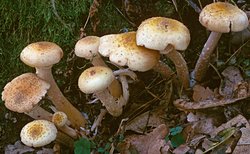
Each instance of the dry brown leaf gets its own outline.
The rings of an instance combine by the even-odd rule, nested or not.
[[[166,125],[162,124],[163,125],[160,125],[151,132],[151,133],[143,135],[135,135],[127,136],[125,139],[126,147],[132,149],[136,150],[138,153],[143,154],[161,154],[161,149],[168,149],[168,145],[166,144],[165,137],[168,133],[169,132],[169,128]]]
[[[127,123],[125,127],[125,131],[130,130],[134,131],[138,133],[142,133],[144,132],[146,127],[156,127],[160,125],[161,124],[165,123],[165,121],[163,119],[164,116],[165,118],[166,112],[163,111],[165,110],[157,110],[150,112],[148,111],[140,115],[131,121]]]
[[[239,115],[235,117],[229,121],[223,124],[214,130],[210,135],[213,137],[221,131],[228,128],[235,126],[237,127],[244,126],[246,128],[250,129],[250,126],[247,120],[244,116],[240,115]],[[243,133],[242,136],[244,135]]]
[[[182,154],[187,153],[190,149],[190,147],[185,144],[183,144],[179,146],[175,149],[173,151],[174,154]]]
[[[203,86],[199,85],[195,85],[193,89],[194,93],[193,91],[193,99],[196,103],[197,102],[205,100],[210,100],[214,99],[215,96],[214,93],[209,87],[205,88]]]
[[[190,100],[186,99],[178,99],[174,101],[174,105],[180,110],[187,111],[192,110],[203,109],[215,107],[223,106],[231,104],[241,100],[245,99],[250,96],[248,93],[247,97],[235,98],[228,98],[220,99],[210,100],[206,100],[198,102],[191,102]]]
[[[29,152],[33,152],[35,149],[32,148],[22,144],[21,141],[16,141],[14,145],[9,144],[9,145],[6,146],[5,150],[5,154],[21,154]]]
[[[237,89],[238,85],[242,83],[243,82],[243,78],[240,71],[237,67],[231,66],[227,67],[222,73],[222,74],[224,77],[224,79],[220,86],[220,90],[219,91],[220,95],[224,96],[226,98],[233,98],[234,94],[234,91]]]
[[[194,134],[208,134],[214,130],[216,128],[214,124],[214,119],[212,117],[208,117],[207,115],[200,112],[196,112],[196,114],[192,113],[189,113],[187,120],[190,122],[192,122],[192,130]]]

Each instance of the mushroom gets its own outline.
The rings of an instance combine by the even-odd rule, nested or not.
[[[192,75],[195,81],[200,82],[203,78],[208,68],[209,64],[210,57],[220,38],[222,34],[223,33],[236,32],[241,31],[247,28],[249,24],[248,19],[246,13],[239,9],[238,7],[226,2],[217,2],[208,5],[204,7],[199,16],[199,20],[201,24],[209,30],[211,31],[210,35],[203,48],[200,55],[195,67],[194,72],[193,70]]]
[[[20,134],[21,140],[24,144],[28,146],[39,147],[46,145],[50,143],[56,139],[57,135],[57,130],[55,126],[52,122],[45,120],[35,120],[25,125],[22,129]]]
[[[111,69],[107,67],[101,66],[96,66],[86,69],[80,76],[78,82],[78,86],[83,93],[89,94],[94,93],[99,100],[101,101],[108,111],[112,116],[119,116],[122,112],[122,106],[125,105],[125,100],[120,100],[116,101],[112,95],[109,92],[107,88],[112,82],[115,78]]]
[[[162,17],[152,17],[142,22],[138,28],[136,35],[136,41],[137,45],[146,47],[147,48],[160,51],[160,53],[165,55],[171,60],[172,60],[175,65],[177,73],[178,78],[181,80],[182,84],[185,89],[189,88],[189,75],[188,68],[186,62],[180,53],[175,50],[186,50],[189,44],[190,40],[190,35],[189,31],[185,25],[178,21],[173,19]]]
[[[62,111],[67,114],[68,117],[70,122],[72,123],[73,127],[77,128],[84,127],[86,122],[86,121],[83,116],[64,96],[57,85],[53,77],[51,67],[52,69],[53,64],[55,64],[59,62],[63,55],[63,51],[62,50],[57,44],[50,42],[38,42],[30,44],[26,47],[25,47],[21,53],[20,57],[23,62],[28,65],[36,68],[36,74],[42,79],[43,79],[48,82],[51,86],[48,92],[48,95],[51,100],[58,110]]]
[[[2,93],[2,100],[5,101],[5,106],[10,110],[15,112],[24,113],[34,119],[44,119],[49,120],[52,118],[52,114],[42,108],[38,105],[39,101],[44,97],[50,87],[50,85],[32,73],[26,73],[17,77],[10,82],[5,85],[4,90]]]
[[[129,32],[127,33],[117,34],[113,34],[102,36],[100,39],[99,53],[104,56],[109,58],[110,61],[120,66],[128,66],[130,70],[136,71],[140,71],[142,72],[147,71],[151,69],[158,63],[160,56],[160,54],[156,51],[137,46],[135,42],[136,33],[134,32]]]
[[[96,36],[86,36],[78,41],[75,46],[75,54],[79,57],[81,57],[91,61],[91,63],[95,66],[103,66],[108,67],[101,57],[99,53],[98,54],[98,49],[100,41],[100,38]],[[118,80],[115,79],[108,88],[110,92],[113,97],[118,98],[121,96],[122,92],[122,90]]]
[[[59,112],[55,112],[52,117],[52,122],[59,128],[61,129],[59,130],[62,130],[71,137],[75,139],[77,138],[77,134],[76,131],[67,125],[68,120],[67,116],[64,112],[58,111]]]

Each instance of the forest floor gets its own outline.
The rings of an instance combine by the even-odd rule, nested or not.
[[[49,1],[32,1],[28,2],[21,0],[5,0],[0,2],[0,70],[0,93],[9,81],[25,72],[34,72],[34,70],[21,62],[19,56],[22,49],[30,43],[38,41],[49,41],[57,43],[64,51],[64,56],[61,62],[53,67],[53,74],[60,88],[64,94],[83,114],[88,116],[89,128],[100,112],[101,104],[85,104],[90,99],[78,90],[77,84],[78,78],[82,71],[92,65],[88,61],[74,56],[74,45],[82,37],[91,35],[100,36],[131,31],[136,31],[141,22],[149,17],[162,16],[179,20],[187,26],[191,34],[191,41],[187,50],[181,54],[187,62],[190,73],[193,69],[209,33],[199,22],[198,1],[192,1],[198,5],[191,5],[190,0],[185,1],[151,0],[141,1],[123,0],[119,2],[108,0],[93,0]],[[155,137],[150,132],[154,129],[156,133],[165,135],[165,142],[172,142],[168,144],[170,152],[176,149],[181,151],[186,150],[190,152],[194,149],[210,150],[212,138],[204,135],[193,146],[189,146],[195,135],[205,133],[205,129],[214,129],[220,130],[222,124],[235,118],[239,118],[244,123],[250,119],[250,111],[249,98],[235,101],[229,100],[234,105],[222,104],[192,112],[194,107],[190,105],[188,109],[181,107],[177,108],[173,105],[173,101],[185,95],[192,100],[200,100],[217,95],[216,89],[221,90],[222,85],[228,76],[224,76],[222,72],[230,66],[234,66],[232,72],[242,77],[243,81],[249,84],[250,72],[250,36],[249,28],[247,33],[241,34],[223,34],[211,62],[208,73],[200,87],[196,91],[203,91],[197,94],[195,99],[193,95],[194,89],[186,91],[174,87],[171,79],[167,80],[158,73],[151,71],[137,73],[138,81],[129,84],[130,100],[123,113],[120,117],[115,118],[107,113],[97,133],[91,136],[91,149],[100,153],[115,152],[125,150],[136,150],[130,147],[126,149],[127,145],[121,144],[128,135],[148,133]],[[19,134],[22,127],[32,119],[23,114],[12,112],[5,108],[4,103],[0,98],[0,153],[4,152],[6,147],[12,145],[20,139]],[[239,138],[237,129],[233,129],[229,126],[225,129],[227,134],[223,136],[216,143],[220,145],[225,142],[234,135]],[[158,126],[163,123],[171,133],[162,132]],[[173,63],[166,58],[161,56],[162,60],[175,70]],[[51,111],[48,107],[50,103],[46,98],[42,102],[43,107]],[[248,11],[249,4],[239,3],[239,7]],[[207,0],[200,5],[205,6],[213,1]],[[212,149],[216,152],[222,149],[217,146]],[[126,124],[127,129],[120,131],[120,129]],[[201,128],[205,121],[209,125]],[[70,150],[66,148],[64,153],[70,153]],[[212,119],[216,124],[208,123]],[[250,136],[247,143],[249,146]],[[239,41],[243,37],[244,41]],[[53,147],[49,144],[48,148]]]

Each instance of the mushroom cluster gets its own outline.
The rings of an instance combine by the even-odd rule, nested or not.
[[[106,113],[114,117],[122,115],[125,106],[129,104],[129,84],[128,80],[132,79],[133,81],[137,79],[136,71],[143,72],[153,70],[162,74],[165,78],[169,78],[176,74],[176,78],[179,82],[179,86],[186,90],[190,89],[194,85],[190,81],[190,73],[182,51],[187,49],[191,39],[189,30],[184,24],[174,19],[163,17],[152,17],[144,21],[139,25],[138,30],[119,34],[110,34],[99,37],[95,36],[88,36],[78,40],[75,46],[75,54],[77,57],[84,58],[91,61],[92,66],[82,71],[78,79],[78,89],[87,95],[93,95],[92,103],[98,101],[102,102],[102,107],[100,115],[92,126],[87,125],[87,121],[81,112],[63,95],[54,78],[52,72],[52,66],[60,61],[63,55],[63,50],[55,43],[46,41],[31,43],[23,49],[20,55],[20,60],[27,65],[36,69],[36,73],[26,73],[19,76],[14,79],[5,86],[2,95],[2,99],[5,103],[6,108],[12,111],[26,114],[36,120],[24,126],[21,132],[21,139],[23,143],[29,146],[38,147],[48,144],[61,137],[68,141],[88,136],[88,130],[93,131],[97,129]],[[210,35],[202,50],[191,77],[197,82],[201,82],[206,73],[209,63],[209,59],[223,32],[224,33],[241,31],[246,28],[249,24],[246,14],[241,10],[235,6],[226,2],[217,2],[206,6],[201,12],[199,18],[200,23],[211,31]],[[54,114],[39,106],[40,102],[43,97],[47,97],[53,104],[55,109]],[[160,60],[162,54],[174,63],[174,69],[171,68]],[[109,63],[103,60],[103,57],[108,57]],[[63,132],[67,137],[59,135]]]

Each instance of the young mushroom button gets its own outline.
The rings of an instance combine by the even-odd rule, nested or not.
[[[188,47],[190,40],[190,35],[189,31],[185,25],[178,21],[173,19],[161,17],[152,17],[142,22],[138,28],[136,35],[136,39],[137,45],[141,46],[145,46],[147,48],[155,50],[159,50],[161,53],[165,55],[172,60],[175,65],[177,72],[178,77],[182,82],[184,88],[188,88],[189,86],[189,75],[188,68],[186,62],[180,53],[175,50],[184,50]]]
[[[36,74],[42,79],[48,82],[51,86],[48,92],[48,96],[59,111],[62,111],[66,113],[69,119],[73,126],[74,127],[78,129],[85,126],[86,121],[82,115],[64,96],[57,85],[53,77],[51,67],[52,69],[53,64],[55,64],[59,62],[63,55],[63,51],[62,50],[57,44],[50,42],[38,42],[30,44],[22,50],[20,57],[23,62],[28,65],[36,68]]]
[[[241,31],[247,28],[249,24],[248,19],[246,13],[245,13],[236,6],[226,2],[217,2],[208,5],[204,7],[204,8],[201,12],[199,18],[200,23],[209,30],[211,31],[210,35],[203,48],[200,55],[195,67],[194,72],[193,70],[192,75],[195,81],[194,82],[198,81],[199,82],[202,80],[208,68],[209,64],[210,57],[220,38],[222,34],[223,33],[236,32]]]
[[[20,134],[21,140],[25,145],[30,146],[37,147],[41,147],[50,143],[56,139],[57,134],[57,130],[54,124],[53,123],[46,120],[35,120],[25,125],[22,129]]]

